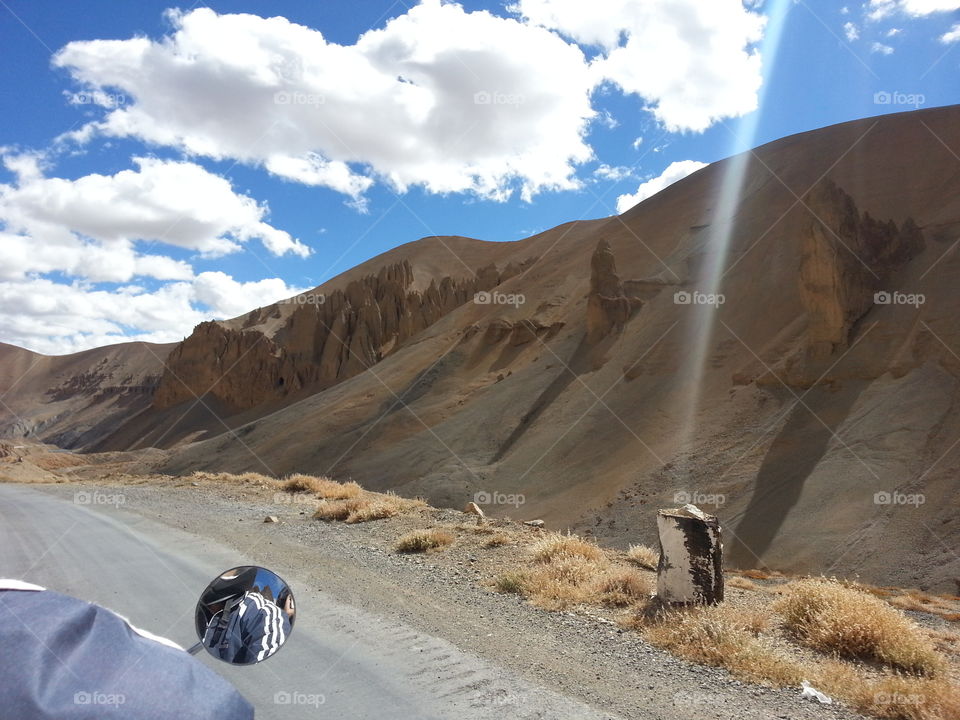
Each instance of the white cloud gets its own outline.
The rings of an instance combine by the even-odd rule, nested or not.
[[[948,44],[955,42],[960,41],[960,23],[957,23],[946,33],[939,38],[941,43]]]
[[[874,42],[871,47],[871,52],[880,54],[887,55],[893,54],[894,48],[888,45],[878,42]]]
[[[886,33],[886,37],[894,37],[902,33],[902,30],[899,28],[890,28]]]
[[[856,25],[852,22],[846,22],[843,27],[846,38],[850,43],[860,38],[859,30]]]
[[[631,144],[634,150],[638,150],[642,145],[644,140],[642,136],[638,136]]]
[[[617,198],[617,211],[622,213],[646,199],[654,195],[670,185],[684,178],[702,168],[706,167],[707,163],[690,160],[672,162],[662,174],[641,184],[636,193],[622,195]]]
[[[213,158],[234,158],[295,181],[332,188],[357,200],[378,175],[402,191],[415,184],[437,193],[468,192],[503,200],[519,184],[525,199],[545,189],[576,188],[575,167],[593,158],[584,136],[594,115],[589,95],[595,82],[581,50],[549,31],[485,12],[466,12],[458,5],[426,0],[380,29],[368,31],[353,46],[330,43],[318,31],[278,17],[266,19],[247,14],[220,15],[207,8],[168,14],[174,31],[160,42],[144,38],[71,42],[54,56],[54,65],[66,68],[95,101],[97,91],[122,95],[127,102],[105,108],[105,118],[71,136],[82,142],[96,135],[132,137]]]
[[[655,116],[670,130],[702,131],[721,118],[741,116],[756,109],[762,79],[760,54],[755,46],[761,39],[765,21],[763,16],[746,8],[740,0],[592,0],[519,0],[512,8],[533,23],[556,30],[580,43],[602,48],[602,55],[591,65],[599,81],[611,81],[627,93],[634,93],[646,100]]]
[[[90,280],[124,282],[139,274],[164,279],[180,279],[191,276],[188,266],[157,256],[138,254],[135,247],[139,241],[154,242],[215,256],[237,251],[247,241],[256,237],[275,255],[290,253],[307,257],[310,249],[262,220],[268,211],[249,196],[235,194],[228,181],[193,163],[134,157],[137,170],[123,170],[113,175],[90,174],[73,180],[41,175],[36,157],[7,156],[4,163],[19,176],[15,185],[0,185],[0,223],[6,235],[0,254],[6,262],[0,275],[61,271]]]
[[[602,180],[617,181],[633,176],[634,173],[633,168],[625,166],[611,166],[606,164],[602,164],[593,172],[594,176]]]
[[[960,0],[870,0],[868,10],[867,17],[875,21],[880,20],[895,14],[901,14],[913,17],[923,17],[937,13],[953,11],[960,9]]]
[[[148,242],[213,255],[239,251],[244,243],[257,236],[272,254],[307,254],[309,250],[284,232],[262,221],[267,211],[248,196],[235,194],[227,181],[192,163],[136,158],[137,170],[124,170],[110,176],[91,174],[74,180],[44,176],[46,160],[42,154],[6,154],[3,164],[17,176],[14,184],[0,185],[0,339],[38,351],[59,354],[117,342],[136,340],[167,342],[181,339],[201,320],[231,317],[299,292],[278,278],[240,282],[221,272],[195,273],[190,263],[164,255],[141,252],[140,244]],[[149,281],[154,289],[147,291],[143,281]]]
[[[192,282],[171,282],[150,293],[137,286],[112,289],[97,288],[78,282],[59,282],[46,278],[30,278],[14,281],[0,281],[0,336],[4,341],[47,354],[64,354],[114,343],[139,340],[159,343],[180,341],[198,323],[205,320],[231,317],[300,292],[276,278],[251,282],[239,282],[220,272],[200,273]]]

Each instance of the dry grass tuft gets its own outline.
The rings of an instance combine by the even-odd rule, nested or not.
[[[277,481],[273,478],[256,472],[248,472],[237,474],[224,472],[214,473],[203,471],[196,471],[191,474],[190,478],[196,481],[253,484],[264,487],[273,487]]]
[[[359,504],[346,519],[347,523],[359,523],[392,517],[426,505],[423,500],[403,498],[391,493],[374,494],[372,499],[359,499]]]
[[[945,660],[918,626],[885,602],[864,592],[845,587],[839,582],[822,579],[807,579],[792,582],[784,587],[782,596],[773,607],[783,616],[785,625],[805,643],[815,649],[847,658],[881,663],[890,667],[912,673],[935,675],[945,668]]]
[[[357,509],[360,503],[359,499],[346,499],[348,500],[332,501],[324,500],[320,504],[313,516],[316,519],[327,521],[346,521],[352,512]]]
[[[576,554],[558,553],[551,555],[548,562],[521,573],[520,580],[522,593],[536,606],[549,610],[560,610],[587,602],[594,594],[594,584],[598,571],[597,564],[581,555]]]
[[[360,496],[343,499],[333,500],[326,499],[321,502],[313,517],[317,519],[329,521],[344,521],[351,524],[364,522],[392,517],[426,505],[423,500],[403,498],[391,493],[378,493],[362,492]]]
[[[524,578],[523,573],[517,572],[508,572],[497,577],[494,583],[494,588],[499,592],[506,594],[524,594]]]
[[[654,584],[650,577],[634,569],[628,568],[609,571],[597,579],[594,591],[599,597],[600,604],[615,607],[626,607],[648,598],[654,593]]]
[[[725,579],[725,585],[729,587],[741,589],[749,591],[763,591],[765,588],[754,582],[746,578],[738,576],[732,576]]]
[[[447,530],[438,528],[416,530],[406,533],[397,540],[394,547],[398,553],[419,553],[444,547],[453,543],[455,539],[453,534]]]
[[[601,549],[594,543],[575,535],[556,532],[551,532],[531,546],[534,559],[540,563],[551,563],[557,558],[577,557],[597,563],[606,563],[606,557]]]
[[[281,489],[290,492],[315,492],[320,498],[331,499],[346,499],[359,497],[363,490],[356,482],[340,483],[325,477],[319,477],[301,474],[294,474],[285,479],[281,485]]]
[[[512,544],[513,542],[513,538],[510,534],[503,532],[498,532],[488,536],[482,543],[482,547],[491,548]]]
[[[652,570],[657,570],[659,559],[659,553],[648,546],[642,545],[631,545],[628,549],[626,555],[627,560],[641,567]]]
[[[813,684],[827,694],[842,700],[863,713],[891,720],[952,720],[960,716],[960,691],[944,679],[927,679],[886,673],[879,678],[867,676],[862,670],[843,662],[829,661],[819,665]]]
[[[647,639],[653,644],[691,661],[728,668],[734,675],[747,681],[785,686],[798,686],[807,676],[802,665],[758,634],[763,621],[758,615],[740,612],[731,606],[710,606],[693,608],[665,609],[650,616],[642,612],[635,617],[635,623],[644,628]]]

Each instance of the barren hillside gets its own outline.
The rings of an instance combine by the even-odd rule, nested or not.
[[[795,571],[859,574],[872,581],[953,590],[960,575],[960,538],[956,399],[960,365],[960,317],[955,286],[960,261],[952,251],[960,233],[960,106],[859,120],[787,138],[711,165],[618,217],[566,225],[512,244],[456,238],[428,238],[396,248],[302,296],[223,323],[205,323],[176,347],[117,346],[65,358],[46,358],[2,347],[3,431],[85,449],[170,448],[162,471],[214,470],[322,473],[459,507],[479,493],[489,514],[542,517],[550,526],[571,526],[615,545],[653,539],[639,517],[684,495],[721,515],[733,563]]]

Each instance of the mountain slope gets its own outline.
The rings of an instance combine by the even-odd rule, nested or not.
[[[735,564],[814,572],[859,573],[876,581],[951,589],[960,576],[957,467],[960,424],[954,411],[960,373],[960,320],[954,283],[960,262],[951,251],[960,234],[960,109],[947,107],[857,121],[796,135],[705,168],[618,217],[573,223],[515,243],[489,243],[461,238],[430,238],[393,249],[317,289],[325,303],[283,303],[225,323],[203,326],[173,352],[151,404],[116,431],[89,438],[88,447],[171,446],[163,470],[224,469],[284,473],[300,470],[354,478],[369,487],[425,495],[434,503],[459,506],[479,493],[489,513],[544,517],[619,544],[654,540],[645,518],[651,507],[689,498],[720,515],[727,530],[728,557]],[[502,303],[474,303],[476,291],[493,292]],[[719,292],[723,304],[698,304]]]

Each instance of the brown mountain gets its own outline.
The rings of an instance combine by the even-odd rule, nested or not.
[[[618,217],[570,223],[513,244],[440,236],[397,247],[296,298],[223,322],[202,324],[160,364],[165,347],[115,346],[64,358],[42,358],[17,386],[9,386],[39,356],[2,346],[0,390],[11,409],[0,420],[7,435],[28,430],[40,438],[84,450],[169,447],[162,469],[168,472],[214,469],[325,473],[455,506],[478,497],[493,514],[537,517],[619,544],[653,540],[652,510],[688,498],[721,515],[731,561],[795,571],[858,574],[875,581],[951,589],[959,576],[960,420],[955,412],[960,372],[959,260],[953,248],[960,237],[960,106],[871,118],[792,136],[707,167]]]

